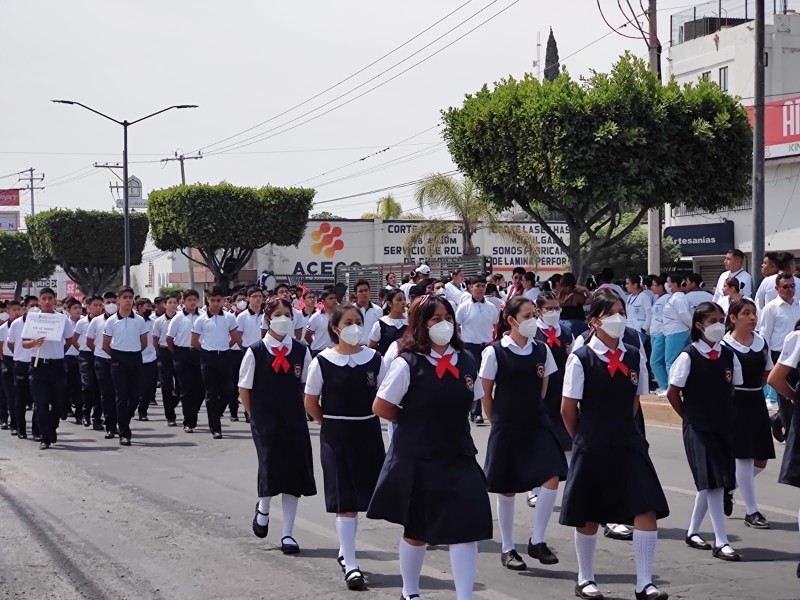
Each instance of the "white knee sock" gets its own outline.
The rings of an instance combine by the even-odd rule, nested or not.
[[[547,527],[553,512],[557,496],[557,490],[552,490],[542,487],[539,492],[534,518],[534,525],[532,529],[531,541],[534,545],[543,542],[545,537]]]
[[[358,515],[357,514],[354,520],[355,520],[355,531],[357,534],[357,532],[359,521]],[[340,557],[344,556],[344,552],[343,548],[340,543],[340,547],[338,555]]]
[[[467,543],[449,545],[449,552],[454,582],[456,590],[456,600],[472,600],[478,552],[478,547],[477,542],[471,542]]]
[[[587,581],[595,581],[594,566],[594,556],[597,540],[597,535],[585,535],[575,530],[574,538],[578,564],[578,583],[581,584]],[[597,589],[586,588],[586,592],[591,592]]]
[[[293,529],[298,507],[299,498],[295,496],[287,494],[282,494],[282,502],[283,524],[282,537],[289,537],[293,536]]]
[[[346,573],[354,569],[358,568],[356,560],[356,519],[349,517],[337,517],[336,522],[336,528],[340,543],[340,554],[344,559]]]
[[[266,526],[269,522],[269,517],[271,497],[263,497],[259,498],[258,513],[256,518],[258,525],[262,526]],[[264,513],[263,515],[260,513]]]
[[[498,524],[501,534],[502,552],[508,552],[514,548],[513,534],[515,502],[515,496],[505,496],[500,493],[497,497],[497,504]]]
[[[426,554],[426,545],[416,546],[409,544],[401,538],[399,545],[399,557],[403,586],[402,592],[403,596],[407,596],[420,593],[419,583],[421,572]]]
[[[708,511],[710,516],[716,539],[716,546],[719,547],[729,543],[727,535],[723,505],[724,488],[717,488],[712,490],[707,490],[708,494]]]
[[[539,493],[541,488],[540,487],[536,487],[531,490],[531,495],[537,495],[537,497]]]
[[[634,528],[633,537],[633,541],[637,576],[636,591],[641,592],[647,585],[652,583],[652,578],[653,565],[658,537],[658,531],[642,531]]]
[[[708,495],[706,490],[697,492],[697,493],[688,530],[688,537],[700,533],[700,528],[708,510]]]
[[[754,470],[753,459],[736,459],[736,482],[746,506],[746,514],[752,514],[758,510],[756,499],[754,479]]]

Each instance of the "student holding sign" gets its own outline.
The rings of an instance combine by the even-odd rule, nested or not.
[[[44,450],[57,441],[56,430],[62,412],[62,404],[65,400],[66,386],[66,377],[64,364],[65,350],[71,344],[74,328],[72,321],[62,314],[55,312],[55,293],[50,287],[41,289],[39,298],[40,312],[29,314],[22,332],[22,347],[32,352],[30,367],[30,390],[35,408],[35,416],[42,437],[39,448]]]

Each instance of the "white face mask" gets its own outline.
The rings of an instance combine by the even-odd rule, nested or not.
[[[444,288],[440,288],[435,291],[435,295],[438,296],[445,296],[446,294]]]
[[[528,338],[532,338],[535,336],[538,329],[538,326],[535,319],[531,318],[521,322],[518,322],[518,328],[521,335]]]
[[[615,314],[617,315],[612,315],[601,320],[601,328],[606,334],[615,339],[618,339],[622,337],[625,331],[627,324],[627,318],[621,314]]]
[[[363,333],[363,327],[353,324],[339,330],[339,338],[347,344],[355,346],[359,344]]]
[[[270,330],[279,335],[284,336],[288,334],[292,329],[292,320],[290,317],[281,315],[270,319],[269,324]]]
[[[707,340],[715,344],[723,340],[725,335],[726,331],[725,325],[721,323],[714,323],[704,328],[703,333]]]
[[[4,322],[8,320],[9,318],[9,314],[6,312],[0,312],[0,321]]]
[[[236,303],[236,308],[240,311],[242,311],[246,309],[248,304],[245,300],[241,300]]]
[[[117,312],[118,308],[118,307],[116,303],[105,304],[104,309],[107,315],[113,315]]]
[[[453,336],[454,330],[454,325],[448,321],[442,321],[437,323],[429,328],[429,335],[432,342],[437,345],[444,345],[449,344]]]
[[[561,310],[551,310],[542,314],[542,321],[551,327],[554,327],[559,324],[561,314]]]
[[[39,307],[35,306],[28,309],[28,313],[37,313],[41,312],[41,309]]]

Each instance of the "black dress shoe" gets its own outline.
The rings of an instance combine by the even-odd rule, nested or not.
[[[543,542],[536,544],[532,544],[531,540],[529,539],[527,552],[529,556],[538,560],[541,564],[548,565],[558,564],[559,560],[555,554],[549,549],[545,542]]]
[[[104,429],[104,427],[102,423],[97,422],[92,425],[93,430],[98,431],[103,431]]]
[[[131,446],[131,442],[129,438],[125,437],[119,437],[119,442],[121,446]]]
[[[250,423],[250,415],[246,413],[245,416],[245,421],[246,423]],[[313,418],[312,419],[313,421]]]
[[[223,436],[221,432],[214,432],[212,435],[213,439],[217,440],[223,438]]]
[[[114,438],[116,434],[113,432],[106,432],[105,436],[105,439],[114,439]]]
[[[631,529],[626,526],[627,529],[625,533],[615,531],[615,528],[610,527],[606,524],[604,527],[604,536],[611,539],[623,541],[628,541],[632,540],[633,535]]]
[[[345,573],[345,581],[348,589],[352,591],[360,591],[366,589],[366,583],[362,572],[357,568]]]
[[[238,422],[239,420],[238,416],[236,415],[232,415],[229,420],[232,422]]]
[[[785,435],[784,435],[782,422],[777,414],[771,420],[771,428],[772,434],[774,438],[777,442],[782,443],[785,441]]]
[[[685,539],[685,543],[689,546],[696,549],[703,550],[707,551],[712,549],[711,544],[706,541],[700,536],[697,534],[693,534],[691,535],[687,535]]]
[[[10,434],[13,436],[17,436],[18,433],[16,429],[12,428],[10,431]]]
[[[138,418],[139,421],[149,421],[149,418],[145,415],[140,415]]]
[[[175,421],[168,421],[167,424],[168,427],[175,427],[177,426],[177,422]]]
[[[484,424],[484,419],[482,415],[477,415],[474,419],[474,423],[477,424]]]
[[[27,433],[23,431],[18,433],[17,436],[20,439],[27,439]]]
[[[9,428],[9,427],[8,423],[3,423],[1,424],[0,425],[0,430],[8,430]]]
[[[50,448],[50,443],[48,442],[42,441],[39,445],[39,449],[41,450],[45,450]]]
[[[89,418],[83,418],[82,421],[83,426],[89,428],[87,427],[91,427],[92,424]]]
[[[734,501],[733,496],[733,492],[725,489],[723,499],[723,512],[726,517],[730,517],[732,514]]]
[[[581,584],[577,584],[575,588],[575,595],[580,598],[586,599],[599,600],[603,600],[604,598],[603,594],[599,590],[594,592],[589,592],[585,591],[585,588],[592,586],[598,587],[594,581],[588,581]]]
[[[291,536],[284,536],[281,540],[281,550],[283,554],[288,555],[292,555],[300,553],[300,548],[295,539]],[[293,543],[285,543],[286,540],[289,540]]]
[[[40,442],[44,439],[43,438],[40,434],[34,434],[32,437],[32,439],[36,442]]]
[[[734,551],[728,543],[724,545],[719,547],[715,547],[712,551],[712,555],[716,558],[727,561],[736,562],[741,559],[741,555]],[[733,553],[725,553],[722,551],[726,548],[730,549]]]
[[[749,527],[759,529],[769,529],[770,525],[767,519],[758,511],[746,516],[744,520],[745,524]]]
[[[401,596],[401,600],[412,600],[420,598],[420,595],[418,594],[412,594],[408,596]]]
[[[659,590],[654,584],[650,583],[645,586],[641,592],[636,592],[635,595],[636,600],[667,600],[670,596],[665,592]]]
[[[257,518],[259,514],[263,516],[269,516],[269,514],[261,513],[259,509],[259,503],[257,502],[255,508],[256,514],[253,519],[252,524],[252,528],[253,532],[257,537],[262,538],[266,538],[268,534],[269,526],[269,520],[266,525],[262,525],[258,524]]]
[[[501,553],[501,563],[503,567],[513,571],[521,571],[526,570],[527,566],[516,550],[513,549],[509,551]]]

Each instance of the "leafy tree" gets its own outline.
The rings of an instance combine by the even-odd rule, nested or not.
[[[521,246],[532,256],[536,254],[536,244],[535,239],[517,228],[499,220],[496,210],[470,178],[459,179],[441,174],[436,174],[428,177],[416,188],[415,199],[420,210],[424,212],[425,208],[433,210],[443,210],[452,215],[461,227],[463,255],[467,256],[477,254],[472,239],[477,230],[486,229],[500,235]],[[405,250],[408,255],[412,247],[426,241],[428,256],[436,254],[436,247],[441,246],[452,233],[453,222],[441,219],[426,219],[405,239]]]
[[[556,41],[551,27],[546,47],[545,64],[543,75],[545,80],[552,82],[560,75],[560,66],[558,49]]]
[[[309,220],[339,220],[345,218],[334,214],[328,211],[323,211],[310,215]]]
[[[55,264],[48,260],[38,260],[34,255],[28,234],[23,232],[12,233],[0,232],[0,281],[15,283],[15,299],[21,299],[22,287],[25,280],[33,281],[49,277],[54,272]]]
[[[124,266],[124,217],[122,213],[115,212],[53,209],[27,218],[27,227],[35,257],[39,260],[49,260],[60,265],[71,279],[76,282],[83,293],[89,295],[104,292],[119,276]],[[140,264],[149,226],[147,218],[144,214],[130,213],[130,253],[132,265]]]
[[[214,274],[215,284],[227,290],[258,247],[270,244],[281,246],[297,245],[303,238],[315,191],[310,189],[269,187],[257,188],[239,187],[224,183],[217,185],[199,184],[177,186],[151,192],[148,199],[148,216],[152,225],[151,236],[156,246],[163,251],[179,251],[192,261],[206,267]],[[199,261],[187,256],[185,248],[195,248],[203,260]]]
[[[468,95],[462,107],[444,111],[446,141],[456,164],[481,187],[501,210],[517,204],[533,218],[569,256],[572,271],[584,278],[598,251],[615,245],[636,228],[648,210],[670,204],[712,211],[740,203],[750,192],[752,134],[746,112],[737,101],[709,81],[681,87],[674,80],[663,86],[642,60],[626,53],[608,74],[594,73],[586,84],[573,81],[565,73],[552,82],[540,82],[534,77],[503,80],[490,91],[487,86],[474,95]],[[569,238],[559,236],[548,223],[548,215],[560,215],[569,227]],[[634,212],[629,223],[621,218],[626,211]]]
[[[361,219],[377,219],[388,220],[411,219],[418,220],[422,218],[419,214],[409,214],[404,211],[400,203],[396,200],[391,193],[379,199],[378,212],[369,212],[361,215]]]

